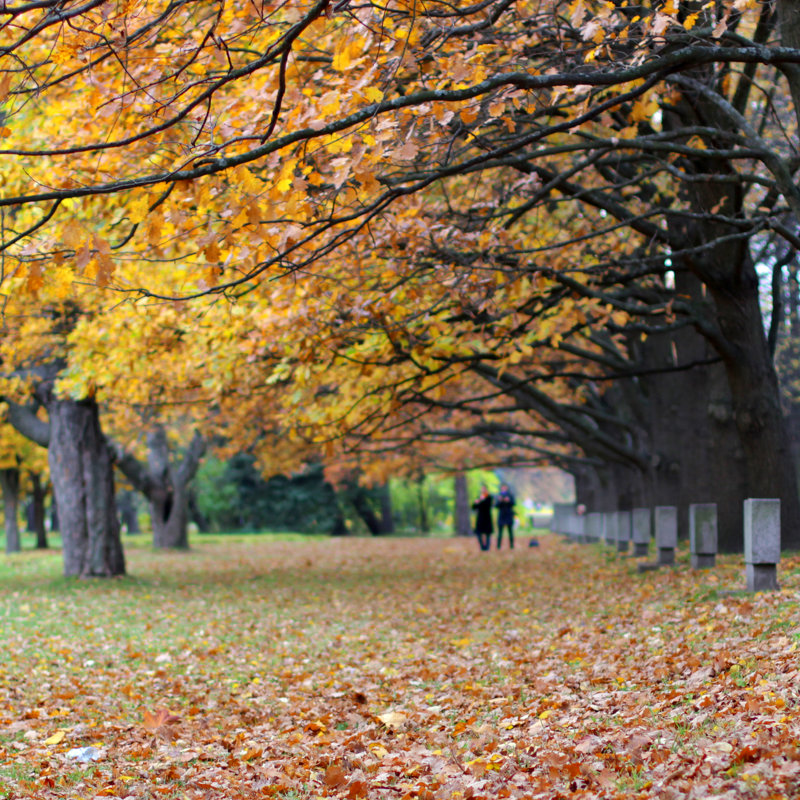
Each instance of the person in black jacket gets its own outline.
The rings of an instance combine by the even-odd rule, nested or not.
[[[479,499],[473,502],[472,506],[476,511],[475,532],[478,538],[480,549],[483,551],[489,551],[491,543],[491,537],[493,533],[492,511],[492,497],[489,493],[487,488],[484,484],[481,488]]]
[[[515,510],[515,499],[508,486],[504,484],[496,498],[495,504],[498,509],[498,529],[497,548],[500,549],[502,540],[503,528],[507,528],[510,548],[514,549],[514,537],[513,533]]]

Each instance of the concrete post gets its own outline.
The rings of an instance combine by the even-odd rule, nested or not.
[[[586,534],[586,515],[575,512],[574,517],[574,528],[576,540],[581,543],[585,543],[587,541]]]
[[[617,536],[617,551],[624,553],[628,552],[631,539],[631,511],[618,511]]]
[[[658,565],[674,565],[678,538],[677,532],[678,528],[677,508],[673,506],[656,506],[654,513],[656,546],[658,550]]]
[[[616,541],[616,512],[604,512],[604,540],[606,544],[610,546],[615,545]]]
[[[594,542],[599,541],[602,537],[602,514],[599,512],[591,512],[586,515],[586,537],[589,542]]]
[[[643,557],[648,555],[651,536],[651,513],[649,508],[635,508],[632,513],[632,537],[634,545],[633,555],[636,557]]]
[[[696,569],[710,568],[715,566],[717,549],[717,506],[714,502],[706,504],[693,504],[689,505],[691,566]]]
[[[778,590],[777,579],[777,565],[780,559],[780,499],[745,499],[744,504],[744,544],[747,590],[752,592]]]

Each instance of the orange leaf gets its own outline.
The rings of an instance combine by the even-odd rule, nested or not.
[[[332,763],[326,770],[324,781],[329,788],[335,788],[342,785],[346,780],[346,775],[341,766]]]
[[[176,723],[180,721],[180,718],[170,713],[167,709],[162,708],[152,712],[145,710],[143,714],[143,725],[146,730],[160,737],[167,739],[173,739],[177,737],[177,733],[172,726]]]

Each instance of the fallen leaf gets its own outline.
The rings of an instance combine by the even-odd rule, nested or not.
[[[390,711],[376,717],[388,728],[396,728],[405,722],[408,716],[402,712]]]
[[[171,714],[167,709],[162,708],[152,712],[145,710],[143,713],[143,725],[146,730],[160,738],[171,740],[177,738],[177,731],[173,728],[174,724],[180,721],[179,717]]]
[[[718,742],[715,742],[709,745],[706,749],[709,751],[723,753],[729,753],[733,750],[733,746],[727,742],[722,741]]]
[[[325,785],[332,789],[342,785],[346,782],[346,775],[342,767],[336,764],[331,764],[327,769],[325,774],[324,781]]]

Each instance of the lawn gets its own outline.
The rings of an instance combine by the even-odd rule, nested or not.
[[[724,557],[715,571],[691,572],[683,554],[676,569],[638,575],[633,561],[596,546],[578,546],[545,535],[541,547],[479,553],[474,541],[453,539],[314,539],[293,541],[252,537],[199,539],[191,553],[153,553],[140,542],[128,550],[130,577],[106,581],[68,581],[60,577],[59,554],[27,552],[0,560],[0,797],[73,798],[372,798],[411,799],[676,797],[775,798],[800,796],[800,710],[798,703],[800,558],[783,559],[780,593],[745,595],[742,559]]]

